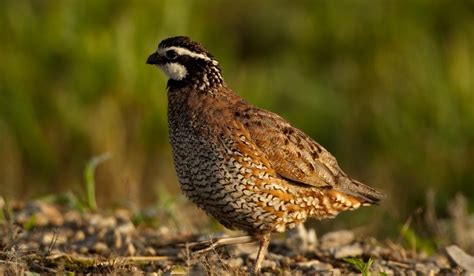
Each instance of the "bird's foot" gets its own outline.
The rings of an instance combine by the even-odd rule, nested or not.
[[[188,249],[194,253],[192,254],[197,254],[197,255],[212,251],[219,247],[227,245],[231,245],[245,243],[254,242],[255,238],[253,236],[245,235],[244,236],[232,237],[227,237],[214,239],[212,238],[209,240],[197,242],[189,243],[186,244]]]

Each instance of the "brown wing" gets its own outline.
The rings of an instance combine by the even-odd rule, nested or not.
[[[312,186],[320,187],[329,186],[350,194],[360,197],[372,202],[377,201],[383,197],[381,193],[357,181],[350,179],[340,168],[335,158],[324,148],[300,130],[291,126],[288,122],[279,116],[271,112],[253,107],[247,107],[235,113],[236,118],[241,122],[250,134],[251,138],[264,153],[268,159],[272,167],[279,175],[292,181]]]

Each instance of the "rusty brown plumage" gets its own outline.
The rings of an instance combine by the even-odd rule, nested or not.
[[[156,52],[151,55],[146,63],[158,65],[169,77],[168,86],[168,114],[170,138],[176,170],[182,190],[187,197],[229,229],[241,229],[258,238],[261,244],[254,272],[258,272],[272,232],[281,232],[293,227],[311,217],[321,219],[333,217],[342,211],[355,209],[361,206],[375,203],[383,197],[381,193],[351,178],[341,170],[335,158],[324,148],[300,130],[290,125],[286,120],[271,112],[252,106],[228,88],[222,77],[218,62],[199,44],[185,37],[172,37],[161,42]]]

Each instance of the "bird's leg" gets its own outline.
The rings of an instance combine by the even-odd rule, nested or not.
[[[256,239],[252,236],[248,235],[242,235],[244,236],[231,237],[219,238],[215,240],[212,239],[209,241],[191,243],[187,244],[192,248],[201,247],[199,246],[207,245],[207,246],[201,249],[194,251],[194,254],[200,254],[213,250],[218,247],[220,247],[226,245],[230,245],[244,243],[254,242],[255,240]]]
[[[270,244],[271,233],[267,233],[260,236],[259,235],[260,244],[255,263],[253,270],[253,275],[257,275],[260,273],[261,265],[265,257],[268,250],[269,242]]]

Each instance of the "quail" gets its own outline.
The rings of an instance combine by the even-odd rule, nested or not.
[[[334,217],[340,212],[376,203],[384,197],[382,193],[350,177],[341,170],[335,158],[322,146],[278,115],[250,104],[235,93],[224,81],[218,61],[200,44],[184,36],[169,37],[160,42],[156,51],[148,57],[147,64],[157,65],[168,77],[167,87],[169,136],[176,171],[182,191],[192,202],[227,228],[243,230],[260,242],[253,272],[258,275],[273,232],[283,232],[311,218],[322,219]]]

